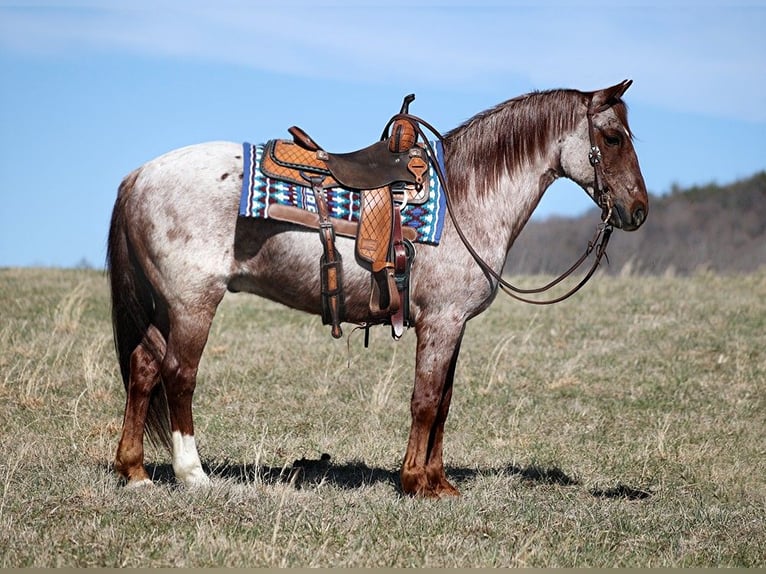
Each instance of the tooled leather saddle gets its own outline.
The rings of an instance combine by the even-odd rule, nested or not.
[[[288,129],[294,140],[274,139],[265,144],[261,165],[262,172],[268,177],[312,188],[317,209],[317,224],[323,249],[320,266],[323,323],[332,325],[332,337],[342,337],[341,323],[345,314],[341,255],[335,247],[336,231],[324,196],[326,188],[341,187],[359,191],[361,195],[359,220],[355,237],[355,256],[357,263],[371,272],[371,294],[369,305],[371,316],[375,322],[391,322],[393,338],[398,339],[409,324],[409,272],[414,250],[411,242],[403,236],[400,209],[407,202],[421,202],[427,199],[428,184],[424,185],[429,166],[427,154],[417,140],[417,132],[413,124],[404,117],[389,123],[380,141],[360,150],[349,153],[328,153],[296,125]],[[404,98],[400,114],[407,114],[409,105],[415,98],[413,93]],[[305,216],[295,223],[307,225]]]

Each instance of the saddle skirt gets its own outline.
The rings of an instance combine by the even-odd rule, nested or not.
[[[361,191],[354,189],[345,188],[335,180],[328,169],[325,174],[323,162],[289,140],[272,140],[264,144],[243,143],[244,169],[239,215],[245,217],[277,219],[315,228],[318,220],[314,194],[308,183],[300,181],[296,175],[303,167],[309,173],[325,175],[325,195],[329,211],[337,234],[349,237],[356,237],[361,208]],[[404,235],[415,242],[433,245],[439,245],[446,209],[444,194],[434,169],[429,165],[424,184],[420,190],[413,184],[404,184],[394,187],[400,197],[407,196],[406,203],[401,212]],[[443,170],[443,152],[440,142],[432,142],[433,147]]]

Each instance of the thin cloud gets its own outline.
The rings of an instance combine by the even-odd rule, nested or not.
[[[414,78],[442,88],[481,91],[511,82],[535,88],[567,86],[594,89],[630,76],[637,82],[631,98],[668,109],[760,122],[766,121],[766,38],[766,10],[763,6],[707,3],[658,4],[634,3],[616,9],[605,3],[582,4],[518,2],[512,4],[485,2],[467,6],[459,2],[440,2],[437,6],[402,2],[367,5],[343,2],[279,2],[269,3],[164,1],[147,4],[136,2],[58,2],[21,3],[0,8],[0,44],[2,50],[48,57],[75,57],[90,53],[128,53],[157,58],[174,58],[231,64],[308,78],[327,77],[366,83],[410,83]],[[412,22],[418,23],[414,37]]]

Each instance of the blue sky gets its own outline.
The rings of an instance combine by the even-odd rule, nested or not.
[[[406,93],[417,94],[410,110],[445,131],[493,104],[533,90],[566,87],[592,91],[631,77],[635,82],[626,95],[639,158],[650,193],[666,194],[674,184],[728,183],[766,168],[766,1],[480,1],[222,0],[0,1],[0,266],[103,266],[110,213],[121,177],[146,161],[176,147],[209,140],[259,141],[287,135],[289,125],[299,124],[326,148],[344,152],[373,142]],[[583,192],[572,183],[559,181],[546,195],[533,217],[580,214],[592,205]]]

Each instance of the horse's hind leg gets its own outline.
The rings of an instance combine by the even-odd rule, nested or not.
[[[189,487],[205,485],[209,483],[209,479],[202,467],[195,442],[192,409],[192,402],[198,367],[207,339],[215,309],[201,310],[192,312],[188,308],[171,313],[167,350],[161,368],[161,373],[166,389],[172,434],[173,468],[177,479]]]
[[[127,391],[122,433],[115,458],[115,470],[127,480],[127,487],[136,487],[152,484],[144,466],[144,448],[143,444],[144,428],[152,392],[159,380],[160,372],[160,360],[155,354],[164,355],[165,340],[153,325],[147,332],[145,338],[132,353],[130,361],[130,374]]]

